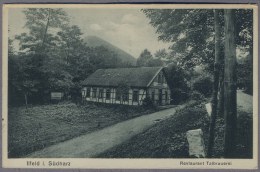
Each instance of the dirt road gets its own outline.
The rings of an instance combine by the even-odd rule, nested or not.
[[[115,146],[120,144],[134,136],[142,132],[146,129],[151,126],[155,123],[170,117],[175,114],[177,108],[181,108],[181,106],[177,107],[168,109],[161,111],[122,122],[119,123],[95,132],[80,136],[70,140],[51,146],[39,151],[33,153],[26,157],[34,158],[32,157],[43,158],[59,158],[63,157],[70,158],[83,158],[92,157],[109,149]],[[237,92],[237,107],[248,112],[252,112],[253,103],[252,96],[246,94],[239,90]]]
[[[33,153],[27,156],[29,158],[83,158],[92,157],[109,149],[116,145],[118,145],[129,139],[135,135],[140,133],[157,122],[165,119],[175,114],[177,108],[181,108],[183,106],[178,106],[180,107],[171,108],[147,115],[139,117],[116,124],[98,131],[77,137],[73,139],[54,145]]]

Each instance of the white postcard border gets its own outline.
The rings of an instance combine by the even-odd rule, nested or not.
[[[69,169],[73,168],[96,169],[256,169],[258,166],[258,38],[258,13],[258,9],[257,5],[233,4],[180,4],[161,4],[163,5],[157,4],[116,4],[18,4],[10,4],[6,5],[3,5],[3,23],[2,27],[3,31],[2,38],[3,43],[2,48],[3,53],[2,64],[2,126],[2,164],[4,168],[64,168]],[[8,106],[7,99],[8,87],[7,83],[8,79],[8,67],[7,63],[8,49],[8,9],[13,8],[27,8],[30,7],[44,8],[46,7],[53,8],[128,8],[175,8],[182,9],[193,8],[208,9],[247,8],[253,9],[254,18],[253,21],[253,33],[254,37],[253,44],[254,42],[253,51],[254,62],[253,69],[254,72],[253,77],[254,81],[253,86],[253,142],[253,159],[105,159],[83,158],[30,158],[8,158],[7,150],[8,146],[7,131],[8,133],[8,120],[7,122]],[[56,162],[61,162],[62,166],[52,166],[48,165],[53,161]],[[38,166],[28,166],[28,162],[39,162]],[[223,163],[227,165],[215,165],[219,163]],[[66,163],[70,165],[65,165]]]

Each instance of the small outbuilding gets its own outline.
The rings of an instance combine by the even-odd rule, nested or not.
[[[170,104],[170,91],[165,75],[165,73],[162,67],[139,67],[137,68],[123,68],[103,69],[99,69],[92,74],[83,82],[82,95],[83,101],[99,102],[106,103],[114,104],[137,105],[142,105],[144,100],[149,98],[154,104],[159,105],[163,105]]]

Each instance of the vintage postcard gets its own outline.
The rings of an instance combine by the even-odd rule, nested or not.
[[[139,169],[258,169],[258,9],[257,5],[234,4],[230,5],[212,4],[181,4],[87,4],[8,4],[3,7],[2,111],[2,137],[3,143],[2,162],[4,168],[36,168]]]

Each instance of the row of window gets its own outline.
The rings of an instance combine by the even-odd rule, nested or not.
[[[126,91],[122,93],[118,90],[116,92],[116,100],[121,101],[119,100],[128,101],[129,99],[129,95],[128,91]],[[133,92],[133,101],[137,102],[139,98],[139,92],[140,91],[136,90],[134,91]],[[111,99],[111,91],[110,89],[106,89],[105,96],[106,99],[108,100]],[[93,88],[92,91],[92,98],[97,98],[97,88]],[[99,89],[98,96],[98,98],[102,99],[103,98],[104,89]],[[91,88],[87,88],[86,97],[90,97]]]
[[[126,101],[128,101],[129,97],[128,91],[124,91],[122,94],[121,92],[117,90],[116,93],[116,100],[121,101],[121,100]]]

